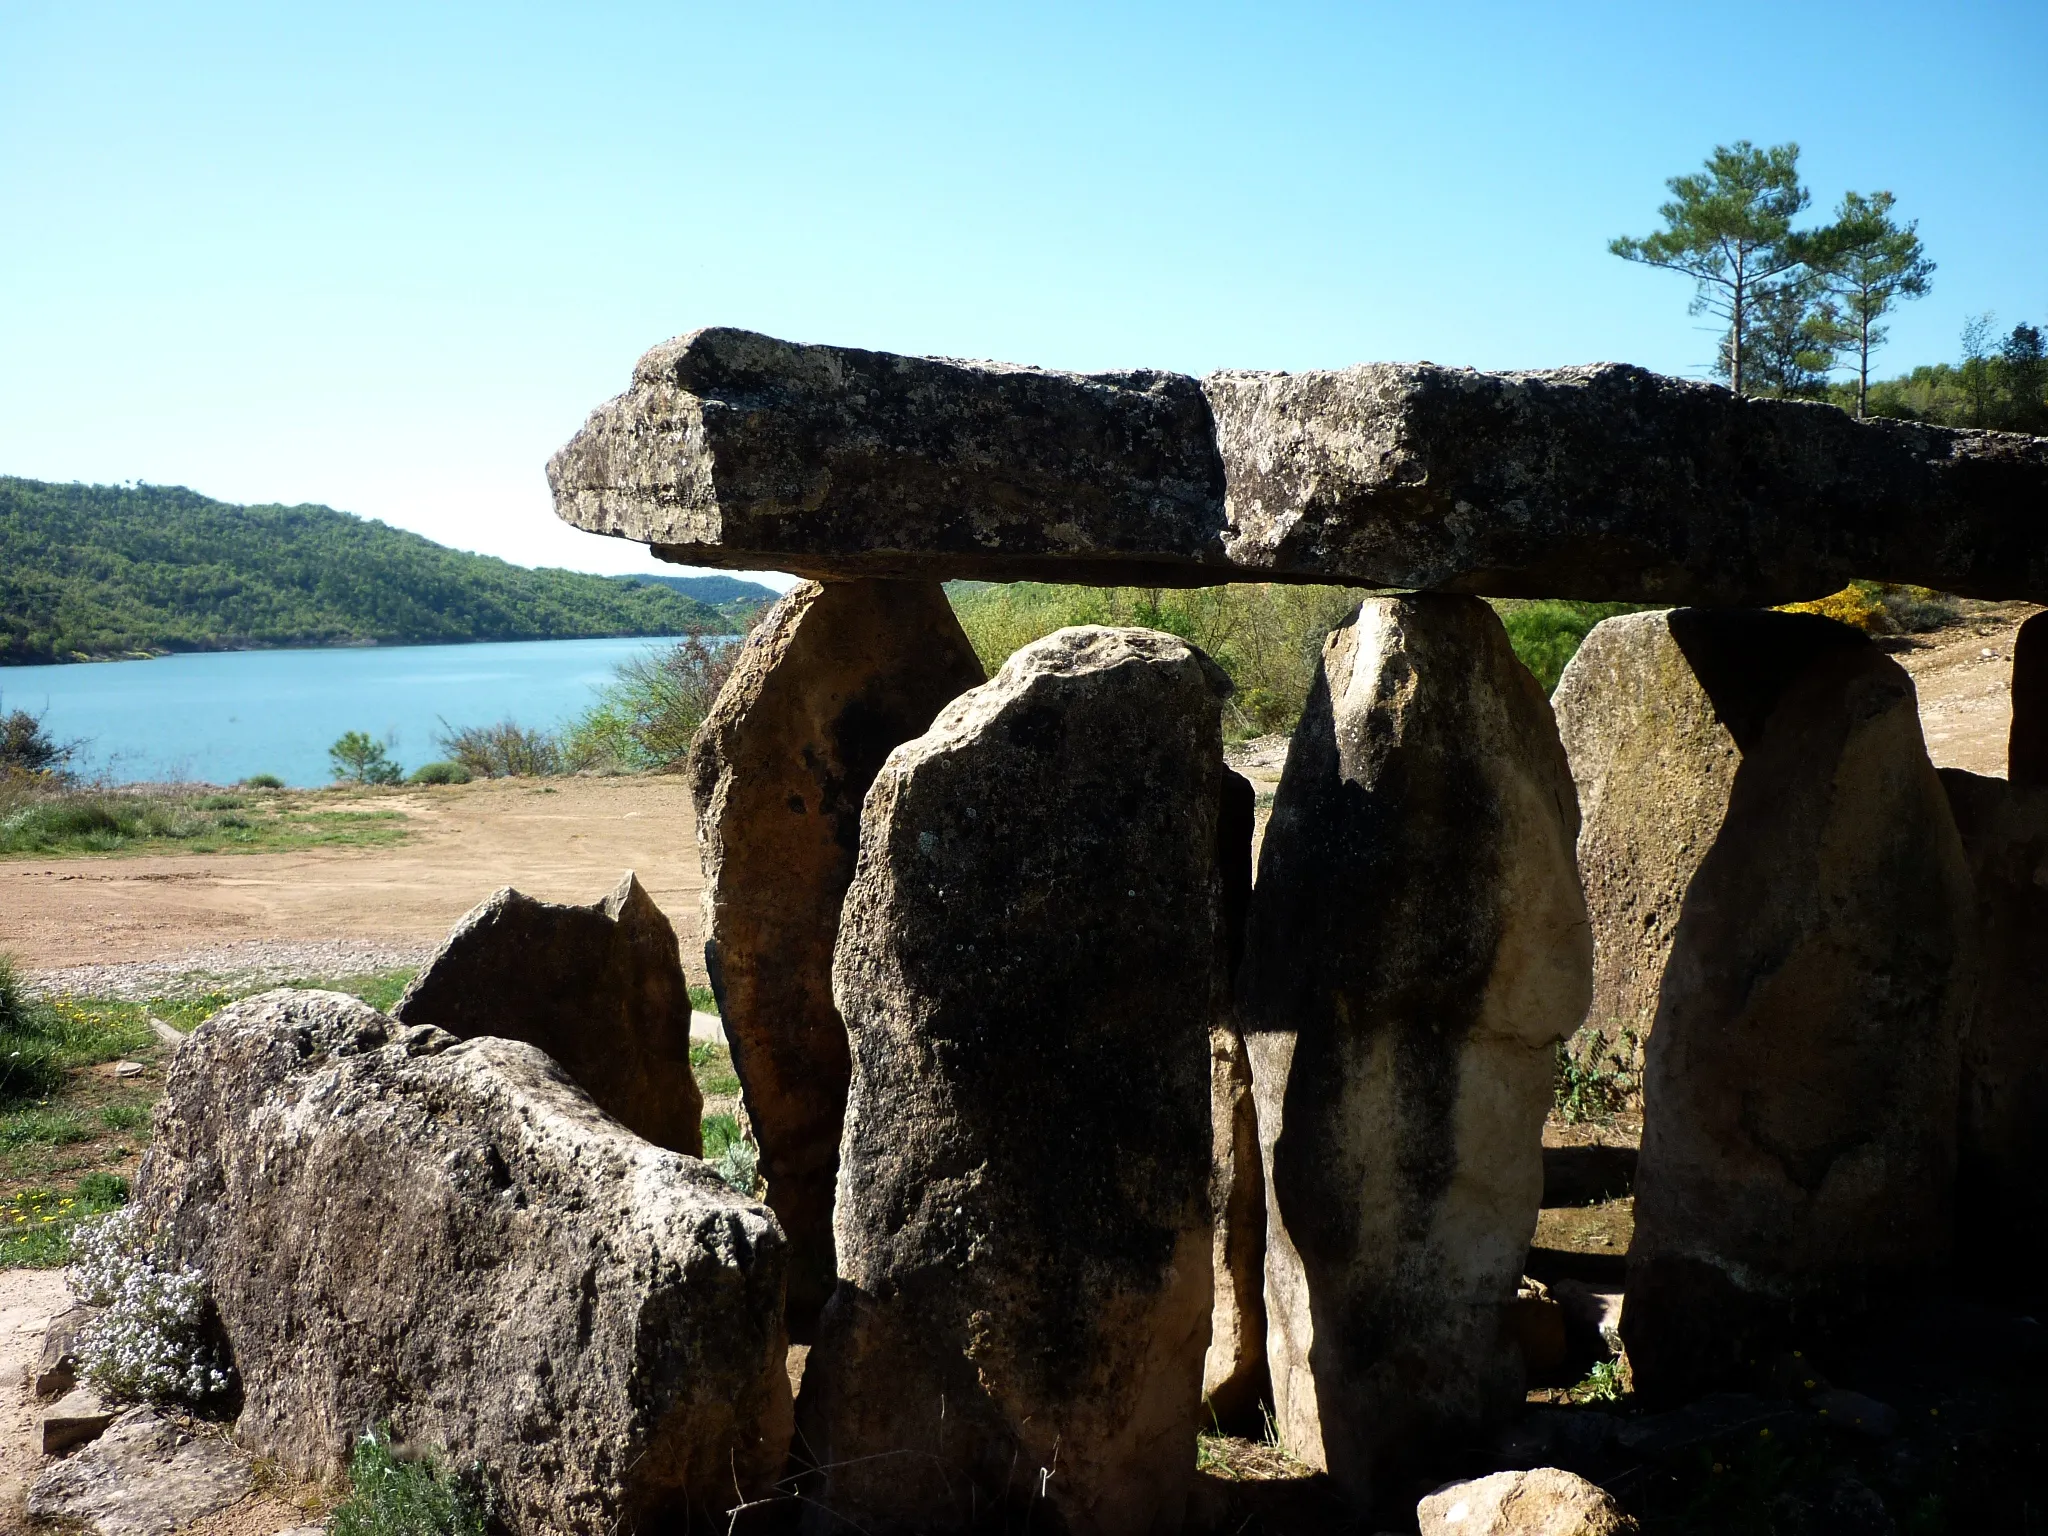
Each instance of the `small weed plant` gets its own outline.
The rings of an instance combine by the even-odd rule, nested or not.
[[[68,1284],[81,1303],[106,1309],[78,1335],[78,1356],[84,1377],[110,1399],[185,1403],[200,1410],[217,1404],[233,1390],[233,1374],[211,1335],[209,1302],[203,1273],[161,1259],[147,1217],[141,1208],[130,1206],[81,1225],[73,1235]]]
[[[1569,1400],[1576,1404],[1616,1404],[1622,1400],[1628,1389],[1625,1366],[1621,1359],[1614,1358],[1600,1361],[1593,1365],[1584,1379],[1570,1390]]]
[[[448,1473],[433,1458],[405,1453],[394,1445],[387,1431],[365,1434],[354,1449],[349,1470],[351,1494],[328,1518],[328,1536],[483,1536],[491,1523],[491,1503],[478,1468],[465,1475]]]
[[[706,1115],[703,1124],[704,1158],[727,1184],[743,1195],[754,1196],[759,1188],[757,1147],[742,1131],[735,1116],[725,1113]]]
[[[1632,1028],[1622,1027],[1611,1042],[1596,1026],[1586,1025],[1558,1048],[1554,1093],[1554,1110],[1565,1123],[1604,1122],[1639,1103],[1641,1086],[1639,1036]]]

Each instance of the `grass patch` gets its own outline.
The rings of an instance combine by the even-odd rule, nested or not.
[[[691,1043],[690,1052],[691,1067],[701,1091],[707,1099],[733,1098],[740,1093],[740,1083],[732,1067],[730,1053],[726,1047],[715,1042],[700,1041]]]
[[[394,1448],[387,1432],[367,1434],[358,1443],[349,1467],[351,1494],[328,1518],[328,1536],[483,1536],[490,1523],[490,1506],[475,1470],[466,1475],[446,1472],[436,1458]]]
[[[715,992],[708,986],[693,986],[689,986],[688,993],[692,1010],[718,1015],[719,1009]]]
[[[102,1171],[88,1174],[67,1189],[24,1189],[0,1204],[0,1268],[58,1268],[69,1261],[72,1234],[80,1221],[123,1206],[129,1198],[127,1179]]]
[[[176,790],[142,793],[106,788],[23,783],[0,787],[0,857],[179,852],[271,852],[330,846],[389,847],[407,836],[406,816],[395,810],[334,809],[319,792],[245,790],[233,794]]]

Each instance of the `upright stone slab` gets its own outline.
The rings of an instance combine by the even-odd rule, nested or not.
[[[1236,1007],[1250,1051],[1267,1190],[1266,1302],[1269,1358],[1280,1439],[1364,1505],[1415,1492],[1397,1485],[1435,1436],[1467,1432],[1513,1411],[1521,1397],[1520,1360],[1504,1326],[1542,1199],[1541,1127],[1552,1093],[1552,1048],[1585,1014],[1590,945],[1571,851],[1579,817],[1548,703],[1489,607],[1475,598],[1374,598],[1325,642],[1320,673],[1296,731],[1264,841]]]
[[[1211,1029],[1211,1163],[1212,1258],[1215,1290],[1209,1347],[1204,1366],[1203,1393],[1211,1423],[1233,1433],[1256,1434],[1264,1427],[1259,1413],[1271,1395],[1266,1361],[1263,1286],[1265,1208],[1249,1057],[1235,1022],[1221,1018]],[[1228,972],[1233,978],[1242,957],[1245,919],[1252,885],[1252,842],[1255,826],[1256,791],[1247,779],[1226,768],[1218,824]]]
[[[2008,780],[2015,785],[2048,786],[2048,612],[2034,614],[2021,625],[2015,637],[2011,685],[2013,716],[2009,734]]]
[[[693,747],[688,766],[704,879],[705,955],[759,1155],[768,1199],[791,1242],[790,1318],[797,1335],[806,1339],[833,1285],[832,1201],[848,1073],[846,1034],[832,1000],[830,970],[842,899],[853,874],[863,797],[890,749],[925,730],[942,706],[984,677],[942,590],[936,583],[863,580],[796,587],[756,627]]]
[[[1975,883],[1981,970],[1974,1008],[1961,1051],[1961,1114],[1958,1131],[1957,1224],[1959,1265],[1974,1275],[2038,1287],[2048,1263],[2048,785],[2011,782],[1946,768],[1939,771]]]
[[[1974,987],[1973,901],[1969,874],[1940,783],[1926,757],[1911,679],[1857,634],[1808,615],[1682,610],[1627,620],[1600,645],[1623,696],[1659,699],[1657,708],[1616,712],[1615,760],[1655,760],[1669,720],[1710,706],[1740,758],[1730,779],[1718,758],[1693,759],[1705,804],[1725,789],[1725,809],[1684,890],[1663,968],[1645,1068],[1645,1133],[1635,1186],[1635,1228],[1622,1328],[1638,1389],[1654,1401],[1741,1379],[1774,1348],[1821,1347],[1876,1294],[1940,1267],[1950,1251],[1958,1040]],[[1657,841],[1656,804],[1638,797],[1629,835],[1645,846]],[[1682,783],[1686,752],[1672,749],[1661,766]],[[1708,818],[1676,821],[1675,836],[1706,831]]]
[[[391,1016],[406,1024],[435,1026],[461,1039],[488,1036],[524,1041],[547,1053],[606,1112],[656,1145],[694,1156],[701,1155],[702,1096],[690,1064],[688,989],[673,928],[630,871],[610,895],[589,907],[542,902],[506,887],[464,916],[395,1005]]]
[[[1209,1027],[1223,1003],[1226,936],[1217,856],[1224,674],[1202,654],[1164,633],[1091,627],[1062,630],[1015,653],[992,681],[950,704],[925,735],[894,752],[867,797],[858,872],[845,904],[833,979],[854,1055],[835,1222],[841,1278],[807,1368],[799,1414],[803,1448],[822,1469],[821,1505],[862,1530],[954,1531],[987,1524],[1101,1534],[1178,1530],[1191,1478],[1211,1299]]]
[[[1625,1031],[1644,1041],[1655,1020],[1665,971],[1686,891],[1719,832],[1743,749],[1736,733],[1751,741],[1786,681],[1824,652],[1867,644],[1854,630],[1814,616],[1677,610],[1624,615],[1597,624],[1565,669],[1551,700],[1576,785],[1581,817],[1577,855],[1594,941],[1594,993],[1586,1021],[1612,1040]]]
[[[482,1468],[513,1536],[615,1536],[720,1527],[734,1504],[766,1493],[786,1463],[791,1417],[782,1308],[785,1244],[766,1208],[733,1192],[704,1162],[660,1148],[620,1127],[534,1046],[495,1037],[462,1041],[429,1026],[404,1026],[341,994],[277,990],[227,1007],[200,1026],[173,1057],[136,1198],[171,1263],[200,1270],[241,1380],[237,1441],[297,1477],[337,1479],[366,1426],[389,1424],[397,1438]]]

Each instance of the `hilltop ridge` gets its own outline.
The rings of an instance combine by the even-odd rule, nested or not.
[[[616,578],[548,568],[534,569],[442,546],[413,533],[320,505],[234,505],[180,487],[62,484],[0,476],[0,664],[30,664],[188,651],[346,644],[404,644],[609,637],[743,630],[769,591],[753,599],[743,590],[709,603],[681,585],[696,578]],[[707,577],[716,593],[755,584]]]

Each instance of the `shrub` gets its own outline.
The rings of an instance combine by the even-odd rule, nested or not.
[[[106,1309],[81,1330],[76,1348],[82,1373],[106,1398],[180,1402],[202,1408],[216,1403],[233,1391],[233,1375],[213,1337],[209,1300],[201,1271],[171,1266],[159,1257],[146,1213],[139,1207],[129,1206],[79,1225],[73,1235],[68,1284],[80,1302]]]
[[[258,773],[242,780],[240,787],[251,789],[282,789],[286,787],[281,777],[268,773]]]
[[[350,1463],[351,1494],[332,1512],[326,1527],[329,1536],[483,1536],[491,1523],[491,1500],[482,1485],[481,1468],[472,1468],[468,1476],[444,1472],[434,1458],[395,1448],[387,1430],[367,1432],[358,1442]]]
[[[723,1180],[739,1193],[752,1197],[758,1190],[758,1149],[741,1129],[736,1117],[726,1112],[706,1116],[703,1122],[704,1157]]]
[[[76,748],[76,743],[61,744],[52,739],[44,728],[42,717],[20,709],[0,713],[0,779],[13,778],[48,781],[64,778]]]
[[[992,674],[1017,648],[1070,625],[1097,624],[1146,627],[1171,633],[1203,649],[1230,675],[1236,691],[1225,707],[1226,734],[1238,738],[1291,729],[1305,701],[1327,633],[1357,608],[1367,591],[1357,588],[1244,583],[1197,589],[1107,588],[1031,583],[997,585],[962,582],[948,588],[956,614],[985,668]]]
[[[660,772],[678,769],[738,658],[738,647],[728,638],[693,634],[666,650],[634,657],[620,664],[595,706],[568,729],[563,749],[568,764],[578,769],[620,772]]]
[[[1609,1120],[1637,1102],[1640,1091],[1640,1039],[1637,1031],[1624,1025],[1610,1042],[1596,1026],[1586,1024],[1558,1048],[1554,1088],[1554,1109],[1566,1123]]]
[[[402,767],[388,756],[387,743],[374,740],[366,732],[348,731],[329,748],[329,756],[336,779],[353,783],[385,785],[398,783],[403,775]]]
[[[443,720],[437,741],[449,760],[474,777],[543,777],[557,775],[563,771],[563,754],[554,737],[545,731],[524,728],[509,719],[494,725],[454,729]]]
[[[1959,610],[1953,597],[1922,587],[1857,580],[1837,592],[1818,599],[1783,606],[1779,611],[1816,614],[1870,633],[1879,635],[1922,633],[1938,629],[1956,620]]]
[[[1542,600],[1504,600],[1495,604],[1517,656],[1548,693],[1554,690],[1562,672],[1593,627],[1606,618],[1640,610],[1639,605],[1619,603],[1596,603],[1546,599]]]
[[[456,785],[470,783],[473,777],[469,769],[459,762],[446,760],[427,763],[416,769],[409,776],[408,782],[421,785]]]

